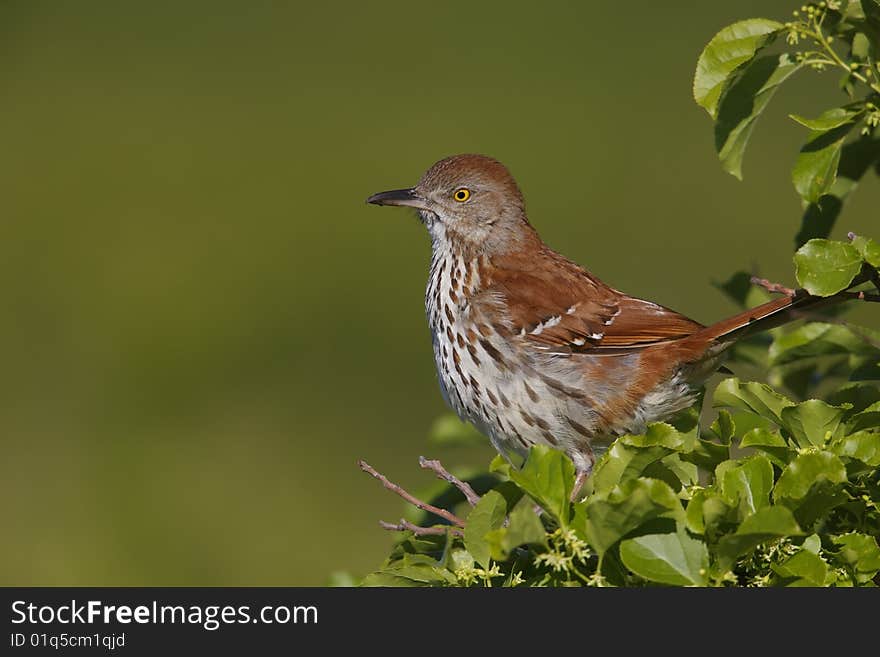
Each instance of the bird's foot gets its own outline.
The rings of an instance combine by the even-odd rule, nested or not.
[[[578,502],[580,493],[586,480],[591,475],[592,467],[588,468],[590,469],[577,471],[573,489],[569,500],[573,503]]]

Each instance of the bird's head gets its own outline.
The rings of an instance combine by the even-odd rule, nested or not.
[[[531,238],[534,233],[526,218],[522,194],[507,168],[496,160],[483,155],[465,154],[442,159],[427,170],[415,187],[378,193],[366,199],[370,204],[415,207],[431,233],[435,244],[449,242],[455,249],[476,254],[489,254],[506,252],[522,246],[523,241]]]

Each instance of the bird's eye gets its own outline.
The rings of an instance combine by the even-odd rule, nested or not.
[[[469,189],[465,188],[459,188],[454,192],[453,197],[455,201],[462,203],[466,201],[471,197],[471,193]]]

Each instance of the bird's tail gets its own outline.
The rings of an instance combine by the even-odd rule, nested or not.
[[[804,312],[818,310],[854,298],[859,298],[859,294],[849,290],[871,279],[867,273],[856,277],[848,289],[828,297],[815,296],[802,289],[795,290],[793,294],[772,300],[706,327],[695,334],[723,343],[731,342],[764,331],[772,329],[802,318]]]

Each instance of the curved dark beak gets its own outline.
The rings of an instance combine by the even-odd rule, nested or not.
[[[406,206],[421,209],[427,209],[427,202],[412,189],[406,189],[394,190],[377,193],[369,197],[366,202],[370,204],[393,206]]]

